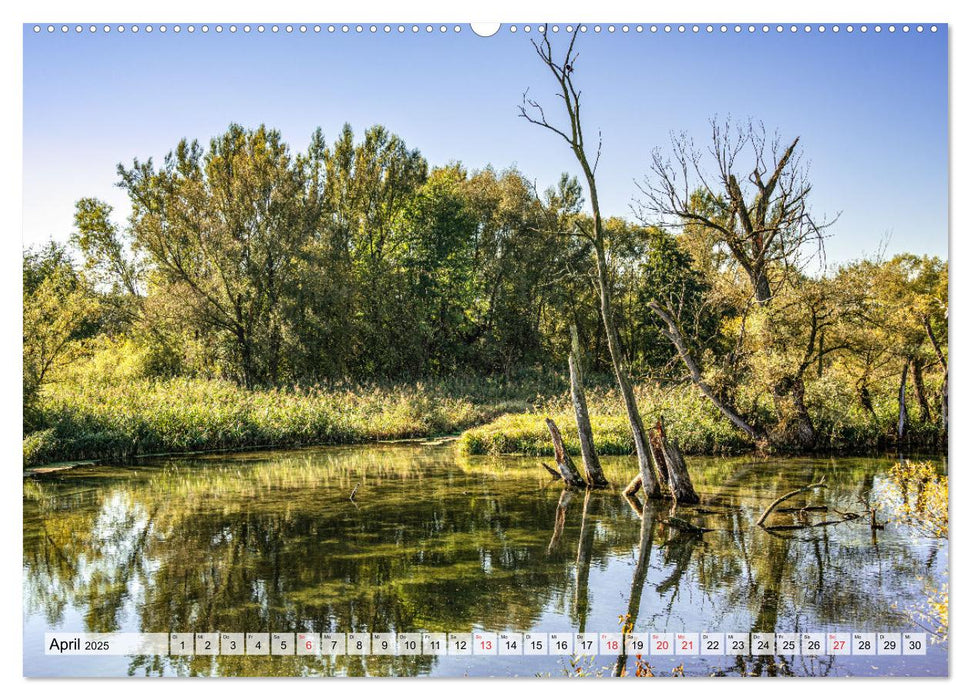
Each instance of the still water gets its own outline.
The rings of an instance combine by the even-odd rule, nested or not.
[[[522,676],[575,674],[614,675],[623,666],[633,675],[635,658],[534,656],[520,657],[49,657],[43,651],[44,632],[269,632],[558,631],[619,632],[626,623],[635,631],[800,632],[863,631],[921,631],[913,616],[947,579],[947,544],[892,525],[873,532],[866,517],[831,526],[769,533],[754,524],[764,507],[784,492],[825,478],[829,489],[785,504],[823,504],[841,511],[860,511],[880,498],[892,461],[882,458],[798,459],[688,458],[702,506],[679,508],[677,517],[713,530],[701,536],[686,535],[667,524],[668,504],[648,505],[641,518],[620,492],[635,470],[633,459],[604,459],[610,490],[565,495],[533,458],[465,458],[451,445],[398,444],[156,460],[125,468],[81,468],[24,480],[24,674],[29,676],[226,675]],[[947,675],[947,645],[931,642],[926,656],[648,657],[656,675],[667,675],[683,661],[686,675]],[[797,515],[776,514],[773,522],[797,524]]]

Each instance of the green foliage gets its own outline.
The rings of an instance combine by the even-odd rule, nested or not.
[[[628,335],[630,344],[637,352],[634,363],[635,370],[648,371],[663,368],[667,375],[670,371],[665,367],[671,358],[671,345],[661,332],[661,323],[647,306],[652,302],[658,302],[672,311],[691,337],[710,343],[712,337],[716,335],[719,318],[717,313],[705,308],[705,297],[710,292],[709,285],[694,266],[691,257],[678,237],[659,228],[651,227],[635,229],[637,244],[628,256],[637,262],[631,269],[628,294],[632,297],[629,305],[624,305],[629,326]]]
[[[949,481],[947,473],[941,473],[937,466],[930,462],[904,460],[893,464],[886,487],[880,495],[880,505],[889,515],[893,522],[912,528],[920,536],[935,539],[949,539]]]
[[[138,160],[118,170],[133,211],[125,226],[113,221],[111,207],[93,197],[78,200],[70,249],[55,245],[24,253],[24,432],[55,430],[34,452],[109,455],[122,459],[148,444],[185,448],[344,441],[383,435],[384,428],[340,430],[341,418],[296,398],[305,429],[246,417],[236,437],[227,426],[211,429],[189,407],[212,406],[198,396],[166,393],[174,386],[248,387],[240,396],[305,395],[300,386],[391,385],[389,416],[403,386],[461,376],[482,377],[481,385],[461,395],[475,410],[454,406],[454,417],[411,397],[392,435],[464,428],[494,416],[489,377],[508,383],[541,370],[545,377],[514,392],[517,401],[562,391],[547,405],[514,407],[513,415],[465,436],[470,452],[548,451],[542,411],[571,422],[563,381],[572,325],[576,327],[586,372],[593,377],[613,372],[605,334],[582,188],[568,173],[543,194],[517,169],[468,171],[458,162],[431,168],[419,152],[382,126],[367,128],[359,140],[347,125],[330,145],[317,130],[305,152],[294,153],[276,130],[232,125],[205,146],[183,139],[161,164]],[[612,314],[648,420],[663,414],[688,452],[733,452],[765,445],[777,450],[864,450],[895,444],[902,373],[907,368],[904,448],[939,448],[946,443],[948,265],[943,260],[909,255],[857,262],[815,277],[802,272],[806,212],[793,211],[784,252],[774,249],[754,277],[745,267],[749,254],[732,248],[737,230],[726,195],[699,189],[662,222],[671,230],[615,218],[603,222]],[[594,427],[606,453],[628,453],[631,443],[618,396],[599,390],[591,392]],[[158,430],[150,396],[171,403],[159,413],[189,411]],[[146,405],[118,403],[136,387],[146,391]],[[732,411],[752,428],[748,439],[723,415]]]
[[[23,389],[25,430],[35,422],[34,411],[38,393],[58,370],[72,363],[84,354],[84,341],[95,332],[98,303],[88,290],[83,276],[75,270],[64,249],[53,243],[38,252],[26,251],[23,260]]]
[[[55,429],[49,429],[35,431],[28,434],[23,438],[23,463],[24,467],[47,463],[55,460],[50,457],[57,454],[61,450]]]

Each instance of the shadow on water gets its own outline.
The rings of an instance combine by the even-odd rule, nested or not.
[[[849,508],[878,487],[889,462],[869,459],[809,460],[696,459],[691,466],[703,504],[679,509],[678,516],[713,530],[701,536],[686,534],[665,523],[667,504],[625,502],[618,489],[583,493],[554,488],[536,460],[464,458],[448,446],[393,445],[155,461],[127,469],[78,469],[24,482],[24,547],[25,671],[38,676],[65,668],[45,660],[40,641],[45,631],[467,631],[471,630],[620,632],[624,624],[634,631],[874,631],[910,629],[905,610],[926,598],[925,586],[946,579],[947,543],[919,540],[890,526],[876,538],[864,521],[790,534],[768,533],[753,523],[775,495],[825,476],[830,486],[825,500],[830,507]],[[565,663],[559,657],[477,660],[427,656],[311,657],[200,656],[101,658],[94,670],[105,675],[488,675],[561,673]],[[906,673],[904,661],[890,659],[876,670],[852,657],[677,657],[689,674],[800,675]],[[603,460],[612,484],[626,483],[632,464],[619,458]],[[937,647],[923,661],[926,673],[946,674],[946,654]],[[623,656],[603,668],[605,673],[627,673],[633,660]]]

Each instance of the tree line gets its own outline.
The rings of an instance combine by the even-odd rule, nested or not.
[[[159,163],[137,160],[118,167],[119,184],[131,203],[131,215],[119,225],[109,204],[92,197],[77,201],[71,241],[24,252],[24,407],[64,368],[107,351],[136,356],[143,375],[221,377],[252,388],[380,379],[405,381],[459,374],[515,375],[538,368],[565,370],[572,326],[589,373],[615,375],[636,436],[636,411],[631,384],[645,378],[691,382],[751,441],[809,449],[818,443],[812,394],[847,397],[878,421],[876,404],[892,390],[901,404],[898,419],[947,430],[947,262],[908,254],[857,261],[835,268],[821,263],[833,221],[815,217],[810,204],[812,185],[799,138],[775,135],[756,122],[714,122],[698,146],[688,134],[677,134],[646,165],[632,220],[600,213],[596,175],[600,144],[584,144],[573,44],[560,61],[545,38],[535,46],[557,83],[566,121],[560,126],[533,99],[523,102],[522,117],[561,136],[577,158],[581,178],[566,174],[543,191],[517,168],[471,170],[456,162],[435,166],[382,125],[368,128],[359,139],[347,125],[330,144],[318,129],[304,151],[294,151],[273,128],[232,125],[206,145],[184,139]],[[906,396],[914,396],[917,413],[908,413]]]

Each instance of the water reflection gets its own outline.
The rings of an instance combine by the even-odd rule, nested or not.
[[[573,492],[556,488],[534,459],[465,459],[449,448],[407,445],[317,450],[156,462],[129,469],[86,469],[25,481],[24,523],[25,667],[52,674],[36,640],[45,631],[399,631],[536,630],[619,631],[625,623],[636,631],[874,631],[912,629],[903,611],[923,598],[925,584],[946,578],[947,543],[917,539],[890,526],[875,537],[864,519],[808,532],[771,533],[753,526],[760,512],[776,495],[826,476],[830,508],[851,509],[870,494],[889,464],[882,460],[809,460],[693,459],[691,466],[703,505],[678,509],[678,517],[713,530],[699,537],[666,524],[666,504],[627,502],[617,491]],[[558,673],[563,661],[552,656],[493,660],[378,656],[370,657],[203,657],[122,659],[102,672],[141,675],[381,675]],[[909,671],[902,659],[877,657],[762,657],[685,658],[688,673],[812,675]],[[604,461],[611,482],[624,484],[632,465],[616,458]],[[628,670],[634,660],[598,658],[589,662],[617,675]],[[946,654],[935,646],[923,664],[934,673],[946,673]]]

